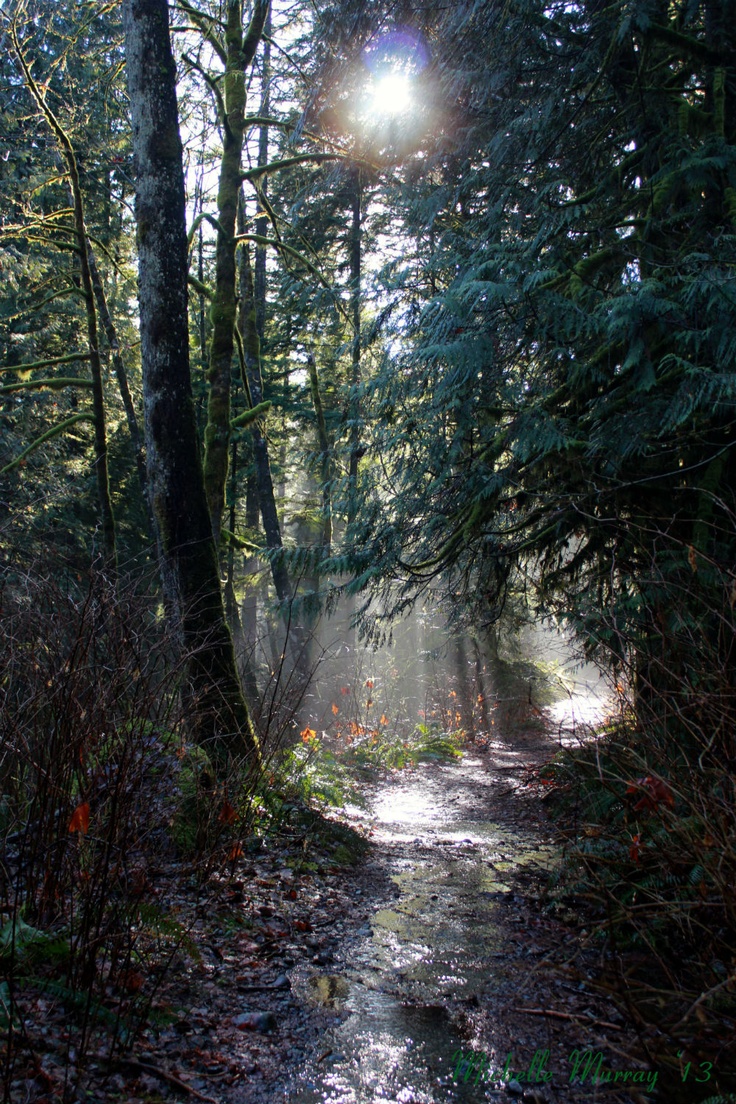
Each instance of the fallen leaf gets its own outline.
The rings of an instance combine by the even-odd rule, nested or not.
[[[88,802],[84,802],[75,809],[68,826],[69,832],[79,832],[82,834],[86,834],[89,828],[90,812],[90,807]]]

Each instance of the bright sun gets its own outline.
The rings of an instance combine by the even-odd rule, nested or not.
[[[393,116],[401,114],[411,107],[412,100],[410,82],[406,74],[399,73],[390,73],[378,79],[371,95],[373,109],[376,114],[386,116]]]

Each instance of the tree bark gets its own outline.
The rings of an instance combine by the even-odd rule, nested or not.
[[[321,543],[322,554],[326,557],[331,555],[332,535],[332,506],[331,502],[332,456],[319,384],[318,372],[314,355],[310,352],[307,358],[307,365],[312,399],[315,411],[320,452],[320,475],[323,504],[323,517]]]
[[[140,323],[148,484],[158,532],[162,574],[168,608],[186,658],[191,721],[195,738],[211,754],[218,769],[223,769],[230,754],[247,753],[255,766],[260,760],[258,744],[239,680],[232,639],[224,615],[218,564],[205,493],[190,376],[187,304],[187,248],[182,150],[178,126],[175,67],[171,49],[167,0],[123,0],[127,76],[133,132],[139,264]]]
[[[348,491],[348,522],[354,522],[357,512],[357,496],[359,461],[361,455],[360,442],[360,411],[359,390],[361,382],[361,288],[362,266],[362,235],[361,228],[362,188],[359,168],[354,171],[354,183],[351,206],[351,226],[349,252],[350,256],[350,302],[353,331],[349,408],[350,430],[349,482]]]
[[[241,0],[228,0],[224,43],[225,63],[223,109],[223,144],[218,193],[218,225],[216,247],[216,271],[215,294],[211,313],[212,329],[208,375],[209,390],[208,419],[205,435],[204,479],[215,542],[219,546],[227,476],[230,435],[230,406],[231,376],[236,318],[236,254],[235,231],[242,176],[242,156],[246,99],[246,73],[260,40],[270,0],[257,0],[247,35],[243,35]]]
[[[249,244],[245,242],[241,247],[241,320],[245,357],[246,377],[243,382],[245,390],[249,393],[252,405],[256,406],[263,402],[263,388],[260,353],[260,341],[257,325],[255,291]],[[280,550],[283,545],[271,471],[268,444],[260,423],[256,421],[251,426],[256,482],[266,543],[269,550]],[[292,589],[287,569],[281,558],[277,556],[272,561],[273,580],[279,601],[282,605],[287,619],[292,598]]]

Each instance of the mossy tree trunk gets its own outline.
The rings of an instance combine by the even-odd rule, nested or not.
[[[211,313],[212,329],[208,374],[208,419],[205,434],[204,479],[215,543],[219,547],[227,477],[230,436],[230,410],[231,376],[236,316],[236,252],[235,233],[239,195],[241,190],[246,98],[246,75],[260,41],[269,7],[269,0],[257,0],[247,34],[243,33],[243,6],[241,0],[228,0],[224,40],[218,53],[225,66],[222,97],[220,103],[223,144],[218,193],[215,294]]]
[[[190,376],[187,304],[187,248],[182,150],[178,126],[175,66],[171,50],[167,0],[125,0],[123,10],[136,183],[136,218],[138,230],[140,322],[148,483],[158,532],[162,573],[168,608],[186,657],[192,728],[197,739],[222,769],[230,754],[249,753],[255,766],[259,759],[258,743],[239,681],[232,638],[225,619],[216,552],[205,493]]]
[[[307,358],[307,367],[311,394],[317,422],[317,430],[320,452],[320,479],[322,491],[322,508],[323,514],[321,544],[321,550],[324,557],[330,557],[333,536],[331,491],[332,473],[332,450],[327,431],[327,426],[319,384],[318,371],[314,355],[310,352]]]

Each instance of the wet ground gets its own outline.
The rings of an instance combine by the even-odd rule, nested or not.
[[[459,764],[443,767],[432,765],[417,768],[409,778],[391,781],[377,794],[370,819],[376,843],[390,866],[397,900],[376,910],[362,940],[353,947],[337,991],[324,997],[347,1016],[324,1043],[329,1052],[307,1074],[304,1085],[289,1098],[307,1104],[330,1100],[353,1104],[390,1100],[419,1102],[493,1099],[480,1077],[478,1087],[452,1075],[462,1071],[462,1056],[468,1044],[449,1018],[448,1007],[477,1006],[494,985],[503,952],[496,921],[497,904],[510,890],[502,874],[521,862],[544,863],[545,856],[534,833],[524,833],[512,840],[503,826],[487,819],[490,778],[481,759],[469,755]],[[313,974],[292,977],[292,985],[308,1000],[323,999]]]
[[[375,849],[365,873],[390,874],[392,900],[378,901],[368,923],[344,936],[328,973],[303,964],[291,972],[292,995],[309,1005],[332,1010],[334,1018],[313,1056],[291,1077],[284,1096],[295,1104],[430,1104],[455,1101],[544,1101],[647,1100],[647,1074],[622,1046],[605,1049],[606,1035],[627,1043],[615,1010],[587,992],[586,982],[549,966],[548,951],[564,961],[564,943],[577,947],[578,933],[544,913],[540,901],[556,858],[540,804],[523,787],[537,765],[556,750],[549,736],[539,732],[467,753],[460,763],[424,765],[389,779],[375,793],[368,813],[359,818],[372,832]],[[621,1091],[625,1072],[637,1087],[630,1095]],[[359,893],[362,904],[371,884]]]

